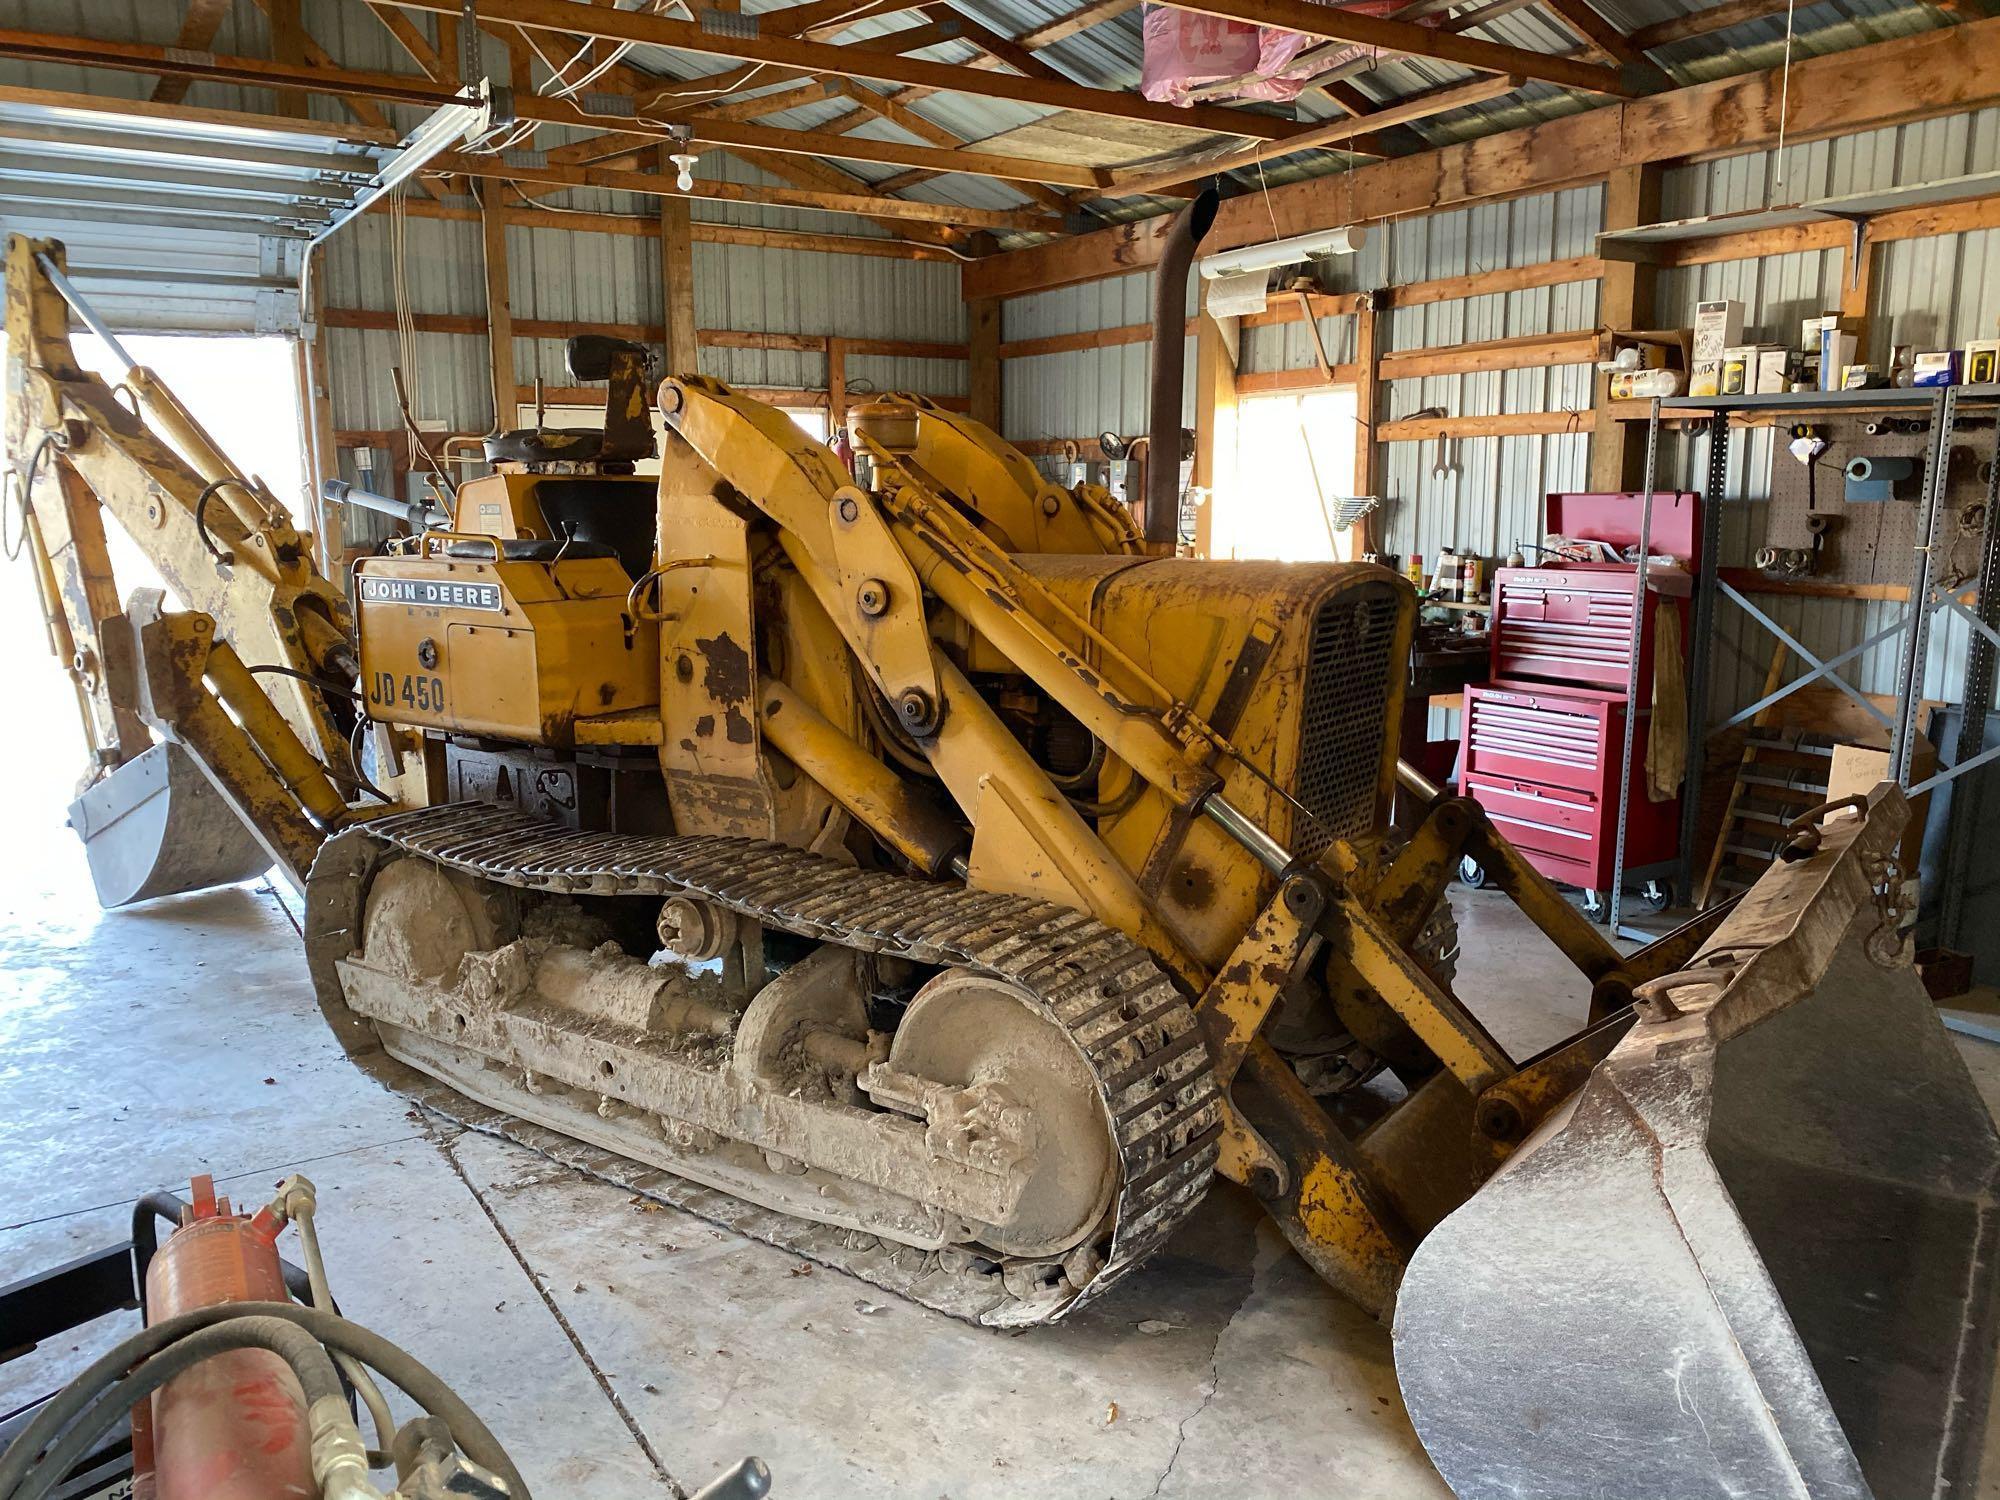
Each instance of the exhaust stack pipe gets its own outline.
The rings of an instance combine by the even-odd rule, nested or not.
[[[1220,198],[1215,189],[1208,186],[1175,217],[1166,234],[1166,242],[1155,272],[1152,367],[1144,529],[1145,541],[1172,549],[1178,541],[1179,485],[1185,357],[1186,291],[1195,250],[1213,224]]]

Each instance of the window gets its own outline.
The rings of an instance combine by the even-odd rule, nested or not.
[[[543,416],[543,424],[550,428],[586,429],[603,427],[604,409],[601,404],[590,406],[548,406]],[[814,441],[824,443],[828,438],[828,413],[824,407],[781,408]],[[533,402],[521,404],[517,413],[517,424],[523,428],[532,428],[536,422],[536,411]],[[650,412],[657,451],[664,444],[665,421],[655,405]],[[636,462],[635,472],[646,475],[658,475],[660,465],[656,458]]]
[[[1355,550],[1352,530],[1338,525],[1341,500],[1352,496],[1356,445],[1356,400],[1351,388],[1247,398],[1236,408],[1235,482],[1215,498],[1209,555],[1220,558],[1263,559],[1297,562],[1351,560]]]

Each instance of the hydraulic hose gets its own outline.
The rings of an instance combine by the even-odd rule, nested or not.
[[[327,1397],[344,1406],[343,1388],[331,1359],[315,1337],[293,1323],[272,1316],[250,1315],[232,1317],[188,1334],[145,1361],[137,1370],[103,1387],[75,1423],[19,1483],[0,1493],[0,1500],[43,1500],[131,1406],[194,1366],[226,1351],[249,1348],[267,1349],[283,1358],[301,1383],[308,1410]]]
[[[31,1460],[127,1370],[198,1330],[242,1316],[272,1317],[296,1324],[331,1349],[352,1355],[396,1385],[423,1409],[444,1422],[458,1448],[471,1460],[502,1476],[516,1500],[530,1500],[529,1491],[516,1466],[490,1430],[454,1390],[407,1352],[369,1329],[319,1309],[284,1303],[250,1302],[199,1309],[142,1330],[103,1355],[46,1404],[0,1459],[0,1500],[10,1500]]]

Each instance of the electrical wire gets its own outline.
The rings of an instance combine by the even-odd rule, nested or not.
[[[335,1305],[316,1232],[314,1204],[307,1193],[293,1195],[303,1200],[290,1208],[290,1217],[300,1239],[314,1307],[331,1312]],[[376,1433],[378,1449],[386,1455],[394,1445],[395,1423],[379,1387],[362,1364],[351,1355],[338,1351],[333,1357],[335,1364],[368,1409]]]

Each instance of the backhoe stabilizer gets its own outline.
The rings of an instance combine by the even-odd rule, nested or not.
[[[1425,1446],[1460,1499],[1584,1495],[1894,1497],[1969,1492],[1989,1403],[1996,1327],[1995,1202],[2000,1136],[1896,936],[1894,845],[1908,814],[1902,793],[1886,782],[1870,796],[1865,816],[1829,817],[1816,842],[1775,865],[1683,969],[1638,986],[1639,1022],[1492,1180],[1421,1243],[1401,1285],[1395,1318],[1396,1362],[1406,1402]]]

